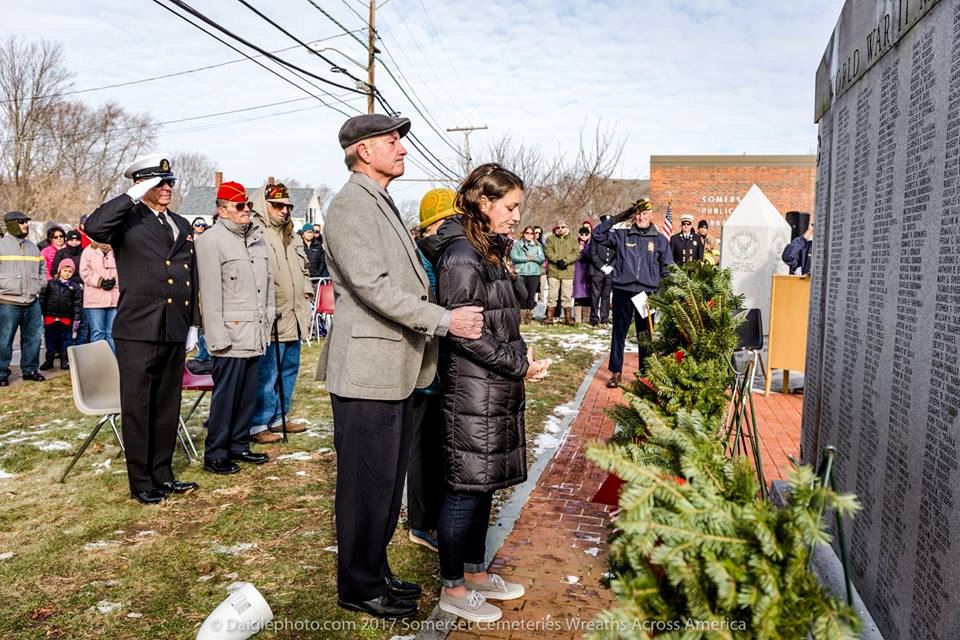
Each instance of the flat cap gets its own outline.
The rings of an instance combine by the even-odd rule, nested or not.
[[[412,125],[408,118],[396,118],[382,114],[364,114],[348,119],[342,126],[338,135],[340,145],[344,149],[362,140],[398,131],[400,137],[404,137],[409,131]]]
[[[4,217],[4,222],[10,222],[15,221],[20,222],[25,221],[29,221],[31,218],[24,213],[19,211],[11,211],[6,213]]]
[[[172,171],[172,164],[167,157],[162,154],[151,154],[137,159],[126,168],[123,174],[125,178],[136,180],[146,178],[159,177],[167,179],[174,179],[175,177]]]

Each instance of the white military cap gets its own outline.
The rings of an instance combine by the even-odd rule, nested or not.
[[[127,167],[123,174],[125,178],[136,180],[155,177],[167,178],[171,179],[175,177],[172,171],[172,164],[165,155],[157,153],[144,156],[136,160]]]

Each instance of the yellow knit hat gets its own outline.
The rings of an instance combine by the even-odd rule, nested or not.
[[[454,202],[456,194],[453,190],[445,188],[429,190],[423,197],[419,205],[420,228],[425,229],[435,222],[457,214],[454,208]]]

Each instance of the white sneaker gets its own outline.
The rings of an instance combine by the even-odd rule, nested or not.
[[[442,587],[439,603],[439,609],[451,613],[471,622],[484,623],[494,622],[502,618],[502,611],[497,607],[487,603],[484,597],[475,590],[471,590],[463,597],[458,598],[450,595]]]
[[[525,590],[521,584],[506,582],[498,575],[488,573],[488,577],[486,581],[482,583],[477,583],[465,578],[465,584],[468,589],[474,590],[485,598],[493,600],[513,600],[524,596]]]

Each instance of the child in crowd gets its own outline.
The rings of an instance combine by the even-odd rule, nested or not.
[[[40,367],[41,371],[52,369],[54,357],[60,356],[60,368],[65,370],[69,368],[67,348],[72,342],[74,328],[78,326],[83,309],[83,287],[72,279],[77,269],[72,258],[62,258],[58,265],[57,277],[49,281],[41,293],[41,307],[45,330],[46,357]]]

